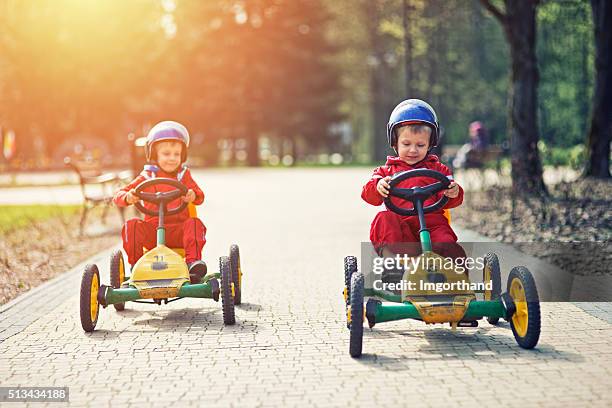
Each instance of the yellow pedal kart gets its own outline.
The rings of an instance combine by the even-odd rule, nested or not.
[[[242,272],[240,266],[239,249],[237,245],[231,245],[229,256],[222,256],[219,260],[220,273],[208,273],[200,283],[191,284],[189,274],[182,248],[168,248],[165,244],[164,216],[180,213],[188,204],[183,202],[176,208],[168,209],[167,204],[187,194],[187,188],[177,180],[166,178],[147,179],[136,187],[136,194],[141,200],[156,204],[158,208],[157,212],[147,208],[139,202],[134,205],[143,213],[159,217],[156,247],[149,250],[139,259],[131,269],[131,276],[126,276],[127,268],[120,250],[114,251],[111,256],[110,265],[110,286],[101,284],[98,267],[94,264],[86,265],[82,278],[80,292],[80,318],[83,331],[90,332],[94,330],[98,321],[100,306],[104,308],[112,304],[118,312],[124,310],[125,302],[154,303],[159,305],[188,297],[203,298],[211,298],[217,301],[221,298],[224,324],[231,325],[235,323],[234,305],[241,303],[241,292]],[[157,185],[167,185],[176,189],[163,192],[149,192],[143,191]]]
[[[501,277],[498,257],[493,253],[487,254],[484,259],[482,290],[475,290],[464,272],[459,273],[457,267],[433,251],[429,232],[426,226],[424,214],[443,208],[449,199],[444,196],[433,204],[424,207],[425,199],[449,187],[450,181],[444,174],[428,169],[416,169],[395,174],[390,181],[390,193],[384,204],[389,210],[404,216],[418,216],[420,227],[420,242],[422,253],[400,269],[401,280],[393,290],[374,285],[366,289],[364,275],[358,271],[357,259],[353,256],[347,256],[344,261],[344,276],[345,280],[344,297],[346,308],[347,326],[350,332],[349,352],[352,357],[360,357],[362,353],[363,327],[366,319],[370,328],[379,323],[403,319],[416,319],[428,324],[449,323],[454,330],[459,326],[477,327],[478,320],[486,317],[490,324],[496,325],[501,317],[509,321],[515,339],[520,347],[528,349],[535,347],[539,339],[541,327],[539,297],[534,278],[527,268],[520,266],[513,268],[509,273],[506,292],[501,293]],[[414,177],[434,178],[437,182],[422,187],[400,188],[397,184]],[[391,201],[392,196],[413,203],[413,208],[404,208]],[[476,300],[477,292],[484,293],[483,300]]]

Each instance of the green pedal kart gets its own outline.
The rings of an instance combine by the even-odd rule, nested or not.
[[[238,245],[231,245],[229,256],[222,256],[219,261],[220,273],[208,273],[199,283],[191,284],[183,248],[170,248],[165,245],[165,237],[164,216],[178,214],[189,205],[183,201],[177,208],[167,209],[168,204],[187,193],[187,188],[177,180],[166,178],[147,179],[136,187],[135,194],[140,200],[155,204],[159,207],[157,212],[147,208],[140,201],[135,204],[136,208],[146,214],[159,217],[156,246],[146,251],[131,269],[131,275],[127,276],[127,269],[120,249],[112,253],[110,261],[110,286],[101,284],[99,271],[96,264],[87,264],[82,278],[80,292],[80,318],[83,330],[90,332],[94,330],[98,321],[100,306],[104,308],[112,304],[117,311],[125,310],[125,302],[154,303],[159,305],[188,297],[201,298],[221,299],[224,324],[231,325],[235,323],[234,305],[240,304],[242,275]],[[166,185],[175,189],[163,192],[148,192],[144,191],[158,185]]]
[[[501,317],[509,322],[516,342],[523,348],[530,349],[536,346],[539,339],[541,327],[539,298],[534,278],[528,269],[522,266],[514,267],[509,273],[506,292],[501,292],[501,276],[498,258],[495,253],[488,253],[483,260],[483,283],[472,284],[464,270],[460,271],[454,263],[433,252],[431,238],[425,222],[425,214],[442,209],[449,199],[444,196],[434,203],[424,207],[425,200],[448,187],[451,181],[444,174],[428,169],[416,169],[395,174],[390,181],[390,195],[385,201],[386,208],[402,216],[419,216],[421,254],[392,271],[395,276],[402,277],[395,287],[372,284],[371,279],[367,280],[368,287],[363,273],[359,272],[356,257],[348,256],[344,259],[345,298],[347,323],[350,333],[349,352],[352,357],[358,357],[362,355],[363,327],[366,319],[370,328],[379,323],[404,319],[416,319],[428,324],[449,323],[454,331],[458,327],[477,327],[480,319],[486,318],[490,324],[496,325]],[[435,183],[420,187],[400,188],[398,183],[416,177],[425,177],[435,179]],[[413,208],[405,208],[392,201],[390,197],[398,197],[400,203],[411,202]],[[477,300],[476,293],[483,293],[482,300]],[[385,280],[386,269],[382,271],[383,278],[380,282]]]

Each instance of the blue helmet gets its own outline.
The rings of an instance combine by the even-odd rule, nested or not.
[[[153,146],[156,142],[165,141],[177,141],[183,143],[184,146],[182,150],[182,162],[185,162],[187,157],[187,149],[189,145],[190,139],[189,133],[185,126],[175,121],[164,121],[155,125],[149,132],[146,138],[145,151],[146,161],[156,160],[155,153]]]
[[[438,145],[439,137],[439,126],[437,116],[433,108],[427,103],[418,99],[409,99],[401,102],[395,107],[390,116],[387,127],[387,137],[389,145],[394,149],[397,142],[397,136],[394,131],[397,127],[409,124],[423,124],[432,127],[432,133],[430,139],[430,149]]]

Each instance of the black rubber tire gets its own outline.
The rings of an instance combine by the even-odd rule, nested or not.
[[[347,295],[346,302],[347,306],[350,302],[350,295],[351,277],[353,273],[357,272],[358,268],[357,267],[357,260],[355,256],[346,256],[344,259],[344,271],[345,287],[347,291]]]
[[[358,272],[352,275],[351,280],[351,295],[350,302],[351,314],[350,331],[349,352],[352,358],[359,358],[362,354],[363,333],[364,315],[364,275]]]
[[[231,266],[229,257],[225,256],[219,257],[219,264],[221,276],[221,291],[223,319],[225,325],[231,325],[235,324],[235,319],[234,300],[232,294]]]
[[[520,336],[515,326],[514,315],[510,319],[510,323],[515,339],[521,348],[530,349],[535,347],[539,340],[541,329],[541,319],[539,297],[534,279],[531,273],[526,267],[519,266],[513,268],[509,275],[507,285],[507,290],[510,294],[510,290],[513,280],[518,279],[524,290],[527,315],[528,320],[527,325],[527,329],[524,336]],[[517,310],[515,314],[519,312],[519,308],[517,304]]]
[[[490,252],[486,254],[484,261],[483,274],[483,283],[485,280],[485,269],[489,268],[492,283],[491,300],[497,300],[501,295],[501,275],[498,257],[495,253]],[[487,321],[492,325],[497,325],[499,321],[498,317],[493,318],[491,317],[487,317]]]
[[[98,319],[100,305],[98,304],[97,310],[95,314],[95,319],[92,319],[91,312],[92,311],[91,304],[91,295],[92,283],[95,278],[99,289],[100,285],[100,280],[98,268],[95,264],[88,264],[85,268],[82,278],[80,292],[80,319],[83,330],[87,332],[91,332],[95,329]]]
[[[234,305],[241,305],[241,286],[242,274],[240,262],[240,256],[239,249],[238,245],[234,244],[230,246],[230,250],[229,254],[231,267],[232,282],[234,283]]]
[[[123,268],[123,278],[125,278],[125,265],[122,254],[121,250],[116,250],[111,254],[110,267],[110,282],[112,287],[116,289],[120,288],[123,281],[121,274],[121,268]],[[116,303],[112,305],[118,311],[123,311],[125,308],[125,303]]]

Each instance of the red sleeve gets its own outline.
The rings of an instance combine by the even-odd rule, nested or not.
[[[457,207],[462,204],[464,196],[464,191],[462,187],[458,184],[459,189],[459,193],[457,197],[453,198],[449,198],[448,203],[443,207],[448,209]],[[436,170],[448,176],[452,176],[452,173],[448,167],[440,162],[438,162]]]
[[[131,182],[127,185],[120,189],[116,192],[113,198],[113,202],[116,206],[121,207],[127,207],[129,204],[125,201],[125,197],[127,193],[132,189],[139,185],[139,184],[146,179],[143,175],[139,175]]]
[[[382,178],[386,177],[387,175],[386,167],[382,166],[375,169],[371,177],[367,183],[363,187],[361,196],[363,200],[372,205],[377,206],[382,205],[384,199],[378,192],[376,188],[378,181]]]
[[[196,205],[201,205],[204,201],[205,196],[203,192],[191,176],[189,168],[185,173],[183,177],[182,182],[188,189],[192,189],[195,193],[196,197],[192,204]]]

